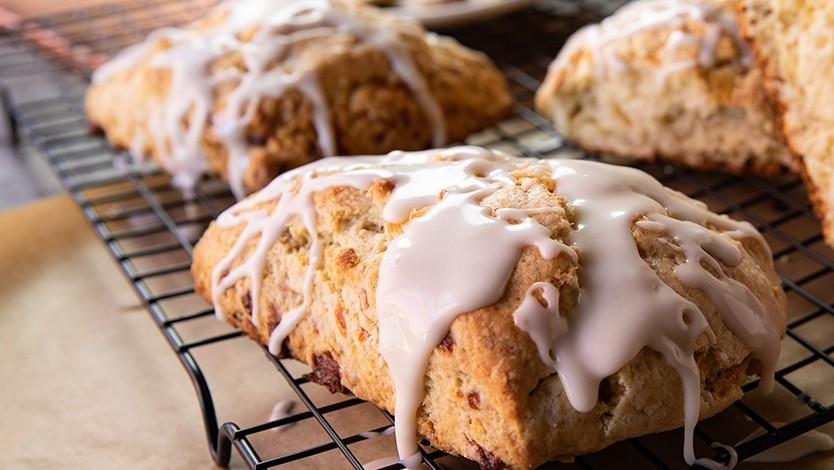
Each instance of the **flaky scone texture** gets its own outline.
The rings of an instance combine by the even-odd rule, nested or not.
[[[559,287],[559,309],[567,318],[578,308],[582,266],[565,253],[547,260],[535,247],[525,247],[498,302],[461,315],[452,322],[449,333],[432,352],[424,380],[425,395],[417,415],[419,433],[438,448],[477,461],[484,468],[532,468],[552,459],[568,460],[626,438],[680,427],[683,422],[681,377],[659,353],[645,347],[620,370],[602,381],[597,405],[584,414],[571,407],[557,373],[543,362],[531,337],[514,324],[513,314],[533,283],[543,281]],[[395,187],[390,181],[379,180],[364,190],[340,185],[313,193],[318,240],[323,244],[323,257],[315,271],[307,312],[283,344],[282,353],[312,366],[312,378],[336,391],[348,391],[393,413],[394,392],[388,367],[378,351],[379,327],[376,297],[381,259],[392,240],[426,212],[416,210],[404,223],[386,223],[381,214]],[[748,348],[725,324],[718,309],[704,292],[684,286],[673,272],[686,260],[672,236],[634,225],[631,232],[643,261],[669,286],[701,309],[716,337],[713,343],[704,335],[698,339],[695,356],[700,375],[700,418],[711,416],[742,396],[740,384],[759,367]],[[216,295],[228,321],[264,345],[285,313],[299,305],[312,242],[299,216],[295,217],[268,252],[259,295],[253,299],[251,281],[243,280]],[[568,245],[575,228],[573,203],[555,192],[550,175],[520,167],[516,174],[517,184],[504,186],[480,203],[493,210],[532,209],[536,220],[549,230],[552,238]],[[784,297],[767,254],[757,244],[743,240],[730,242],[740,247],[744,258],[735,266],[720,266],[727,276],[747,286],[762,303],[770,323],[784,332]],[[195,249],[193,271],[197,291],[207,299],[212,299],[212,271],[233,247],[246,224],[226,227],[213,223]],[[232,269],[253,253],[258,242],[255,236],[232,262]],[[275,202],[265,202],[246,210],[274,211]],[[252,322],[252,306],[258,304],[257,327]]]
[[[295,41],[268,63],[262,75],[279,70],[288,77],[306,76],[306,83],[280,90],[280,82],[262,90],[255,109],[243,109],[240,113],[250,113],[238,146],[245,146],[242,181],[246,193],[261,188],[279,173],[325,155],[377,154],[396,149],[414,150],[463,140],[467,135],[497,122],[511,111],[512,101],[505,79],[485,55],[462,46],[454,40],[427,33],[419,24],[394,17],[372,8],[353,6],[334,1],[335,7],[351,16],[364,29],[383,32],[371,40],[348,33],[313,35]],[[173,76],[169,67],[159,66],[161,56],[173,48],[172,40],[162,33],[132,67],[119,67],[91,85],[86,98],[86,109],[92,126],[102,129],[114,146],[129,149],[135,156],[150,155],[166,168],[171,160],[195,157],[177,155],[194,149],[174,149],[170,129],[159,132],[158,109],[183,96],[171,96]],[[195,126],[203,126],[196,150],[204,155],[203,170],[233,181],[228,160],[231,151],[218,131],[217,116],[227,108],[230,97],[249,67],[237,48],[212,60],[204,72],[207,78],[175,92],[179,95],[211,85],[210,113],[203,122],[195,122],[197,103],[182,117],[182,133],[191,132]],[[433,119],[427,114],[426,106],[402,77],[409,71],[395,70],[390,55],[374,41],[391,41],[382,34],[396,35],[397,49],[413,62],[430,95],[440,110],[445,140],[437,143]],[[204,31],[228,20],[222,7],[184,32]],[[322,121],[332,130],[333,149],[322,148]],[[236,37],[245,44],[258,34],[260,27],[251,28]],[[321,94],[321,104],[313,101],[308,90],[312,79]]]
[[[600,24],[584,28],[571,38],[551,66],[535,101],[538,110],[553,121],[561,132],[584,149],[630,160],[661,160],[701,170],[720,170],[735,173],[750,172],[770,175],[793,169],[795,164],[780,138],[773,112],[763,90],[761,73],[750,61],[744,44],[719,22],[732,22],[719,16],[732,16],[732,8],[722,0],[640,0],[628,5]],[[670,20],[657,21],[660,9],[690,8],[702,14],[669,15]]]
[[[828,244],[834,247],[834,130],[834,89],[831,85],[834,80],[834,55],[831,50],[834,45],[834,3],[824,0],[805,1],[769,0],[736,0],[736,4],[743,32],[753,44],[757,59],[765,77],[765,85],[779,111],[781,127],[790,148],[801,162],[801,172],[808,188],[810,198],[816,213],[822,221],[822,229]]]

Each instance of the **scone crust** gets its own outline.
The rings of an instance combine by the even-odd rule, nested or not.
[[[569,255],[545,260],[534,247],[524,248],[502,298],[493,305],[458,316],[449,333],[432,354],[425,379],[425,397],[418,415],[419,432],[438,448],[479,462],[485,468],[531,468],[556,458],[568,460],[626,438],[681,426],[683,420],[681,387],[678,373],[657,353],[646,348],[617,373],[603,381],[598,404],[588,413],[579,413],[569,404],[557,374],[543,363],[530,336],[514,325],[513,314],[533,282],[546,281],[559,288],[561,311],[569,315],[578,302],[578,265]],[[375,298],[380,260],[387,244],[404,230],[401,224],[387,224],[380,215],[392,189],[390,183],[378,182],[365,191],[337,186],[314,194],[318,233],[325,246],[321,266],[316,272],[309,311],[284,343],[282,352],[324,372],[312,376],[337,391],[347,389],[393,413],[393,388],[387,365],[376,349],[379,340]],[[717,339],[713,345],[702,336],[696,356],[701,373],[701,418],[711,416],[741,397],[740,383],[756,370],[747,348],[726,326],[715,306],[703,292],[684,287],[673,273],[683,254],[673,249],[674,240],[635,227],[633,234],[646,261],[672,289],[700,306]],[[300,222],[292,224],[270,251],[259,298],[252,299],[249,281],[242,281],[220,294],[219,301],[230,322],[264,345],[283,314],[300,302],[301,280],[308,258],[310,241]],[[562,206],[566,213],[544,211],[535,218],[550,229],[554,238],[567,242],[572,229],[570,202],[552,192],[552,182],[538,175],[527,175],[518,186],[501,190],[483,202],[491,207],[537,208]],[[736,267],[722,266],[728,276],[749,286],[764,305],[770,322],[784,329],[784,297],[766,254],[755,243],[743,242],[744,260]],[[195,249],[193,270],[197,292],[210,300],[212,270],[234,243],[242,227],[221,227],[213,223]],[[252,302],[259,302],[259,327],[255,327],[250,319]]]
[[[735,0],[733,4],[739,16],[742,32],[753,46],[758,65],[764,76],[764,86],[777,110],[781,131],[797,162],[815,212],[822,222],[822,230],[827,243],[834,247],[834,142],[832,104],[834,100],[830,85],[834,72],[830,50],[821,46],[834,40],[830,25],[834,20],[834,9],[828,1],[814,1],[802,3],[777,0]]]

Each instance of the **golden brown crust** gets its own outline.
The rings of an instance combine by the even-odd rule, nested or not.
[[[769,175],[795,170],[795,164],[783,143],[775,123],[774,112],[762,89],[762,78],[758,70],[745,62],[744,52],[733,36],[723,30],[715,46],[713,65],[677,68],[679,63],[698,62],[701,51],[697,44],[670,50],[668,44],[672,34],[687,34],[702,38],[708,34],[704,21],[686,16],[684,21],[643,28],[605,45],[605,53],[595,49],[593,40],[575,39],[567,45],[551,68],[536,96],[537,109],[555,122],[557,128],[584,149],[631,160],[665,161],[701,170],[719,170],[735,173],[750,172]],[[729,7],[713,0],[701,0],[691,3],[708,8],[720,5],[730,13]]]
[[[568,402],[557,374],[543,363],[530,336],[515,326],[512,314],[533,282],[548,281],[560,290],[560,311],[570,316],[578,304],[578,265],[566,253],[547,261],[533,247],[524,248],[502,298],[493,305],[460,315],[452,324],[449,333],[431,355],[425,381],[426,395],[418,414],[419,432],[439,448],[478,461],[486,468],[531,468],[546,461],[594,451],[623,438],[679,427],[683,419],[680,377],[660,354],[646,348],[617,373],[603,381],[598,404],[588,413],[578,413]],[[394,396],[387,366],[377,350],[378,332],[375,297],[380,261],[388,242],[402,232],[402,226],[384,222],[380,213],[393,187],[380,180],[367,191],[338,186],[314,194],[318,235],[324,246],[324,259],[316,273],[309,310],[285,343],[285,352],[319,370],[313,376],[335,390],[345,387],[358,396],[393,412]],[[703,292],[684,287],[674,274],[675,267],[684,261],[673,239],[634,226],[634,237],[646,261],[672,289],[700,306],[717,338],[713,345],[702,336],[696,356],[702,375],[701,418],[713,415],[741,396],[740,384],[749,375],[750,352],[724,323],[718,309]],[[220,294],[220,303],[229,316],[228,321],[264,345],[284,312],[297,305],[310,242],[301,222],[293,223],[269,252],[260,298],[252,300],[247,280]],[[520,173],[516,187],[503,188],[482,202],[491,207],[563,207],[567,211],[537,211],[536,217],[557,239],[567,242],[572,229],[570,203],[554,193],[551,178]],[[722,266],[727,276],[743,283],[764,303],[770,321],[784,329],[784,297],[767,256],[754,242],[743,242],[744,260],[736,267]],[[211,272],[235,241],[242,227],[223,228],[213,223],[195,249],[193,270],[197,292],[211,299]],[[259,302],[259,327],[251,325],[251,302]]]
[[[433,146],[432,123],[416,96],[392,67],[384,52],[350,35],[342,34],[316,38],[300,42],[289,49],[279,65],[290,72],[303,68],[313,70],[324,93],[336,142],[335,152],[340,155],[379,154],[394,150],[415,150]],[[419,69],[444,116],[447,143],[462,141],[469,134],[493,124],[511,112],[512,102],[505,79],[485,55],[465,48],[451,39],[430,36],[416,24],[403,28],[389,15],[375,12],[368,8],[356,8],[353,12],[364,21],[400,32],[403,47]],[[135,150],[139,147],[159,161],[161,153],[148,128],[153,110],[159,108],[170,90],[171,70],[152,66],[154,58],[171,46],[163,37],[136,66],[118,72],[91,86],[86,99],[86,109],[92,125],[103,129],[114,146]],[[250,162],[243,179],[249,191],[261,188],[282,171],[306,163],[323,155],[314,121],[314,106],[307,96],[294,88],[280,96],[263,98],[245,132]],[[227,150],[209,120],[200,142],[210,172],[227,179]],[[209,68],[213,71],[243,70],[245,66],[239,53],[231,52],[214,61]],[[215,88],[212,111],[222,110],[235,82]],[[207,18],[196,28],[203,28],[219,19]],[[144,135],[140,146],[135,137],[137,131]]]
[[[785,0],[735,0],[734,5],[739,16],[742,32],[753,45],[758,65],[764,76],[764,84],[777,110],[781,130],[800,167],[799,172],[807,186],[809,198],[816,214],[821,219],[823,233],[828,244],[834,247],[834,135],[831,131],[834,121],[831,110],[834,99],[830,85],[834,76],[830,52],[826,45],[832,42],[831,25],[834,20],[834,5],[825,1],[798,2]]]

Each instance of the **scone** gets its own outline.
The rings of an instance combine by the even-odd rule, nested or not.
[[[806,183],[813,206],[822,223],[823,233],[828,244],[834,247],[834,129],[834,52],[834,3],[824,0],[799,1],[776,0],[742,0],[736,2],[743,30],[754,46],[758,61],[764,73],[766,88],[773,98],[780,115],[782,129],[790,148],[801,161],[801,172]]]
[[[627,5],[599,24],[586,26],[571,37],[551,65],[535,101],[538,110],[553,121],[561,132],[584,149],[632,160],[661,160],[701,170],[716,169],[735,173],[748,172],[771,175],[795,167],[794,161],[781,141],[774,115],[762,86],[762,77],[755,65],[747,43],[740,36],[732,6],[724,0],[639,0]]]
[[[287,173],[219,216],[196,246],[192,271],[197,291],[214,304],[219,315],[277,354],[297,358],[313,367],[311,378],[337,391],[349,391],[394,413],[399,454],[408,467],[416,466],[418,436],[425,437],[436,447],[479,462],[483,468],[531,468],[551,459],[569,459],[626,438],[686,425],[685,459],[694,460],[691,435],[697,419],[713,415],[741,396],[740,384],[755,373],[770,385],[785,325],[785,297],[772,266],[769,247],[751,225],[709,212],[705,206],[665,187],[639,170],[594,162],[521,159],[471,146],[442,150],[392,153],[383,157],[327,158]]]
[[[104,130],[113,145],[126,148],[136,157],[150,155],[173,176],[175,185],[188,188],[205,173],[221,174],[238,196],[264,186],[280,172],[325,155],[382,153],[395,149],[419,149],[459,141],[472,132],[491,125],[511,111],[512,103],[505,79],[485,55],[465,48],[451,39],[427,33],[416,21],[397,18],[371,7],[348,6],[337,0],[285,0],[273,1],[244,0],[224,2],[189,29],[162,29],[152,33],[145,42],[127,49],[96,71],[85,102],[91,124]]]

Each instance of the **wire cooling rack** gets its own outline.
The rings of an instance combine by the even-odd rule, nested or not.
[[[237,340],[241,335],[213,319],[213,310],[195,295],[189,269],[193,245],[211,220],[234,201],[227,187],[218,180],[205,180],[187,196],[171,188],[167,177],[151,164],[136,164],[109,147],[104,138],[90,134],[83,110],[83,97],[91,69],[114,52],[142,38],[153,28],[187,22],[199,16],[214,0],[133,0],[116,5],[108,5],[23,21],[0,32],[0,91],[6,116],[20,136],[20,145],[33,146],[47,159],[145,303],[153,319],[190,376],[202,408],[208,446],[217,464],[225,467],[236,454],[248,468],[294,467],[310,468],[361,467],[374,459],[363,446],[390,428],[391,416],[353,397],[321,393],[321,388],[303,378],[304,367],[265,354],[304,406],[297,411],[245,427],[235,424],[234,410],[223,421],[219,420],[214,398],[224,389],[199,360],[201,353]],[[777,374],[777,390],[768,397],[757,392],[757,382],[747,383],[745,398],[718,416],[700,423],[696,432],[696,453],[727,462],[728,451],[711,451],[710,443],[734,444],[753,431],[762,435],[734,447],[741,461],[818,427],[830,430],[834,406],[834,253],[825,245],[801,183],[790,177],[768,179],[694,172],[667,165],[643,165],[645,169],[670,186],[707,203],[714,210],[751,222],[762,231],[774,250],[775,263],[789,298],[789,325]],[[586,0],[551,0],[494,21],[442,31],[491,56],[509,79],[517,104],[515,116],[470,138],[468,142],[539,158],[588,157],[569,145],[532,107],[532,98],[551,60],[571,31],[610,12],[624,1]],[[684,468],[680,453],[682,437],[680,430],[628,440],[570,463],[549,463],[546,468]],[[424,444],[424,461],[429,468],[467,465]],[[316,439],[296,442],[303,428],[319,430]],[[298,427],[277,435],[270,432],[291,425]],[[402,468],[396,463],[384,468]]]

